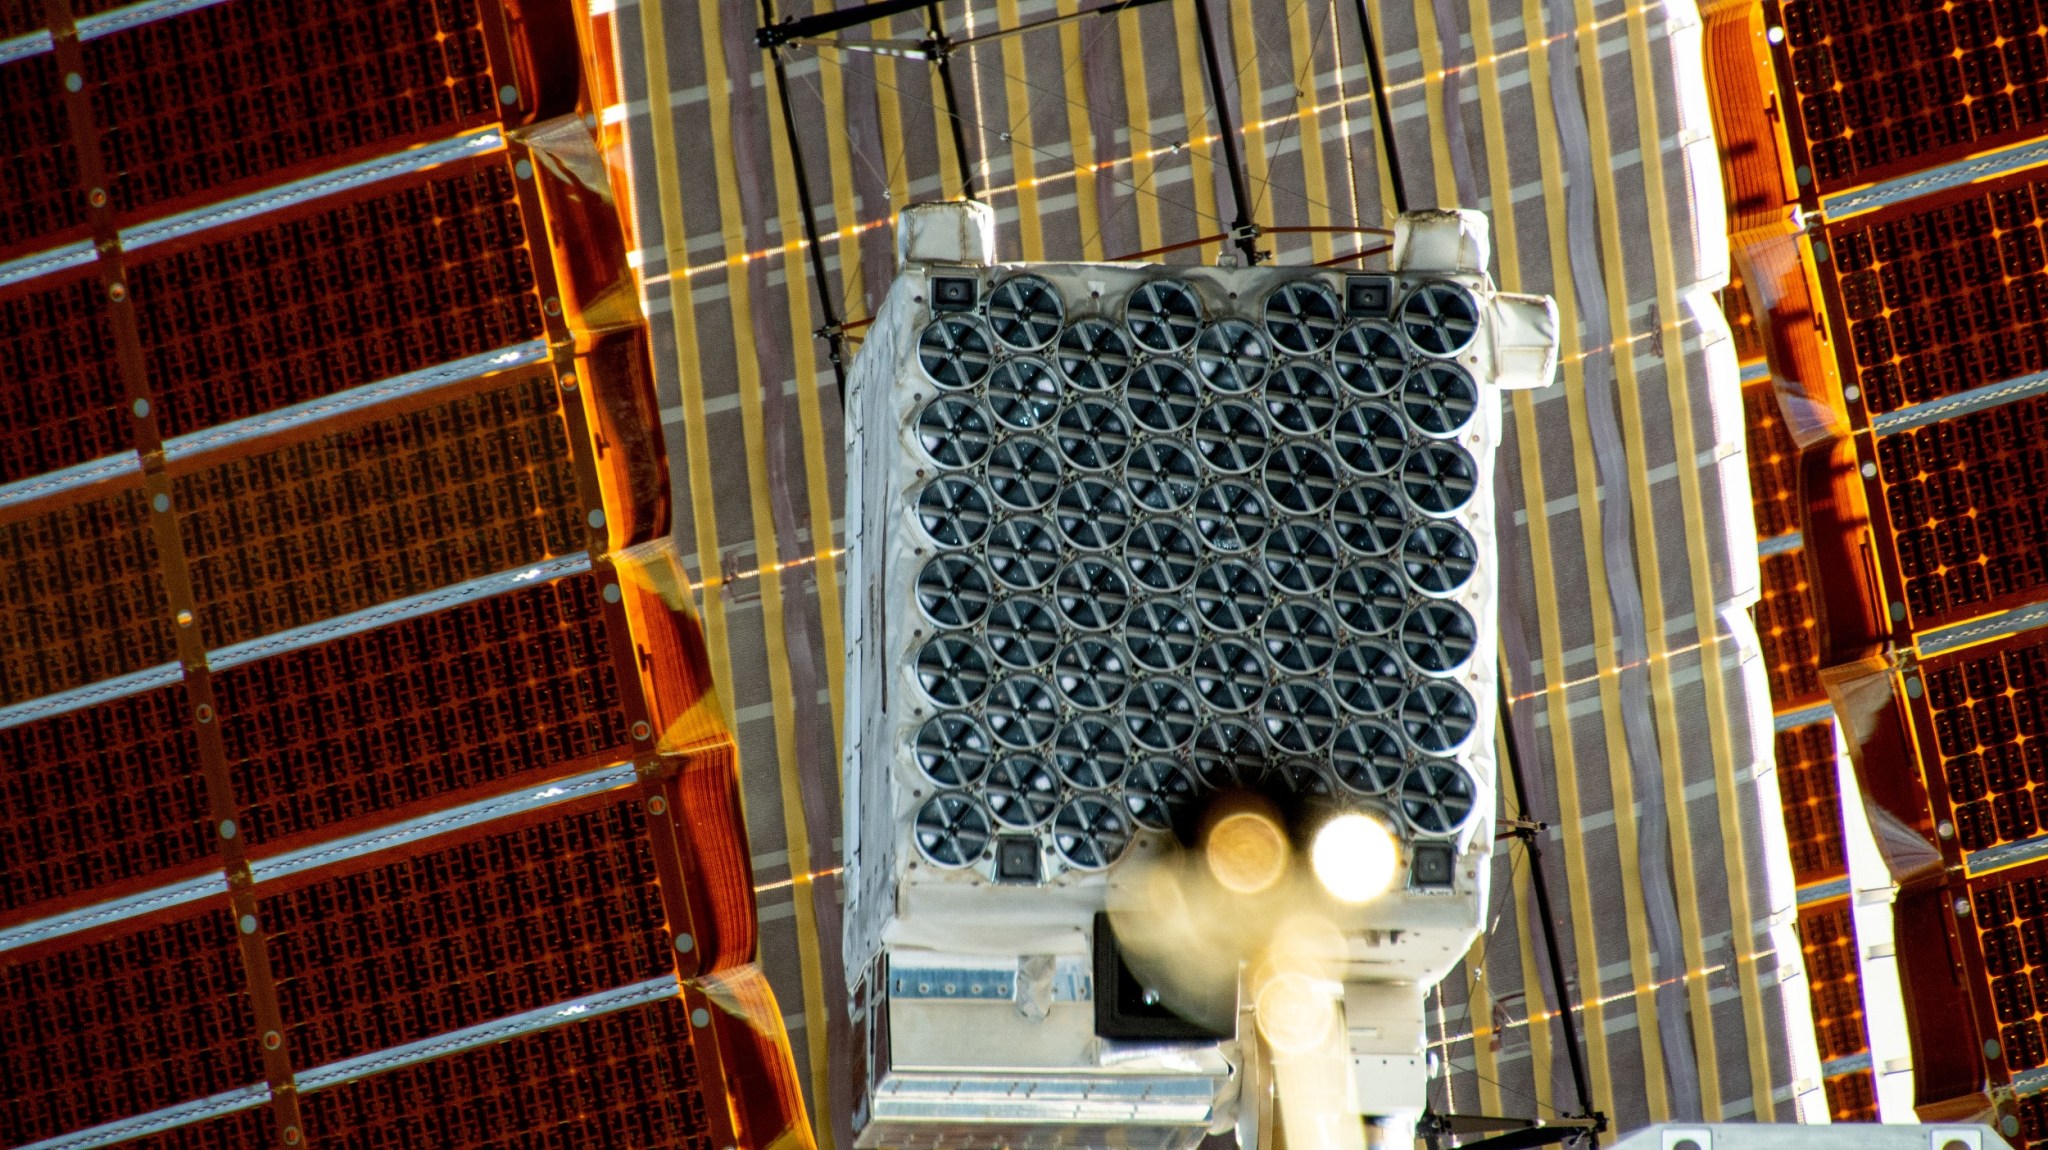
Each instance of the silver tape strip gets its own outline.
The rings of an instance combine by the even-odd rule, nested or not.
[[[391,1070],[658,1001],[680,994],[679,982],[672,976],[663,976],[426,1039],[329,1064],[298,1073],[294,1078],[299,1092],[308,1093]]]

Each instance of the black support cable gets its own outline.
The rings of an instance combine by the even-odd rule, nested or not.
[[[960,173],[962,199],[974,199],[976,192],[973,171],[969,160],[950,63],[950,43],[947,39],[939,4],[933,2],[926,5],[930,36],[928,54],[939,76],[953,148]]]
[[[1498,706],[1508,769],[1522,823],[1517,831],[1529,858],[1531,884],[1535,894],[1543,939],[1551,971],[1553,988],[1582,1117],[1595,1119],[1594,1137],[1605,1128],[1604,1118],[1593,1109],[1590,1083],[1574,1012],[1575,1004],[1569,996],[1541,853],[1539,831],[1528,819],[1530,809],[1517,741],[1514,733],[1506,667],[1502,665],[1498,678]]]
[[[755,36],[757,45],[765,49],[777,47],[796,39],[819,37],[930,6],[932,0],[876,0],[874,2],[826,12],[803,18],[794,18],[779,23],[768,17]]]
[[[1408,210],[1404,182],[1399,162],[1381,60],[1366,0],[1356,0],[1365,60],[1367,64],[1380,136],[1397,213],[1404,213]]]
[[[1042,29],[1055,27],[1090,18],[1112,15],[1162,2],[1166,0],[1115,0],[1096,7],[1022,23],[1012,28],[1001,28],[952,41],[950,47],[957,50]]]
[[[832,299],[817,221],[813,207],[807,170],[791,104],[786,69],[778,47],[769,47],[768,51],[781,107],[783,126],[791,156],[801,217],[807,244],[812,277],[815,282],[823,323],[816,333],[825,337],[842,407],[846,396],[847,381],[844,340],[838,310]],[[774,24],[774,0],[761,0],[762,17],[767,25]]]
[[[1237,135],[1224,89],[1217,48],[1207,0],[1191,0],[1196,12],[1198,33],[1209,87],[1219,122],[1219,128],[1235,205],[1232,234],[1249,267],[1255,266],[1259,259],[1255,233],[1249,215],[1249,200]]]

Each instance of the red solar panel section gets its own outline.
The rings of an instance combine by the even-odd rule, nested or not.
[[[1841,815],[1834,722],[1825,720],[1778,733],[1775,742],[1778,782],[1796,883],[1802,886],[1840,878],[1848,874]]]
[[[1767,343],[1758,325],[1745,283],[1739,269],[1731,269],[1729,285],[1716,294],[1717,301],[1728,321],[1738,360],[1745,363],[1760,360],[1767,354]]]
[[[175,480],[174,495],[202,633],[209,650],[578,551],[586,539],[553,372],[544,369],[434,405],[250,456],[213,464]]]
[[[654,1146],[712,1150],[711,1120],[687,1006],[677,997],[416,1064],[307,1095],[300,1104],[311,1144],[377,1150],[437,1146],[545,1148],[559,1150],[598,1146]]]
[[[44,52],[0,66],[0,107],[8,111],[0,120],[0,259],[51,245],[82,231],[88,207],[80,189],[77,149],[72,141],[55,54]]]
[[[145,248],[130,261],[128,278],[165,436],[182,434],[536,338],[544,331],[528,225],[519,206],[511,157],[499,154],[372,186],[350,196],[319,200],[225,234],[207,232],[181,244]]]
[[[1775,750],[1779,785],[1795,882],[1804,892],[1829,883],[1843,883],[1837,894],[1827,892],[1800,907],[1797,920],[1820,1056],[1825,1064],[1869,1053],[1852,908],[1846,881],[1848,874],[1838,780],[1835,724],[1825,720],[1777,733]],[[1825,1079],[1831,1114],[1841,1121],[1875,1120],[1874,1081],[1868,1068],[1834,1075]]]
[[[2020,1140],[2024,1145],[2033,1146],[2048,1141],[2048,1093],[2034,1093],[2013,1098],[2011,1106],[2021,1123]]]
[[[1735,4],[1711,15],[1717,127],[1740,129],[1723,143],[1736,267],[1786,269],[1778,286],[1799,295],[1810,275],[1821,287],[1810,331],[1774,322],[1769,355],[1816,401],[1816,442],[1796,469],[1807,567],[1823,574],[1812,603],[1814,650],[1857,703],[1855,774],[1888,847],[1941,858],[1902,888],[1892,910],[1913,1049],[1916,1104],[1925,1112],[1991,1114],[2004,1134],[2048,1142],[2048,1102],[2000,1091],[2015,1070],[2043,1066],[2042,1006],[2033,983],[2048,956],[2028,950],[2043,898],[2033,857],[2043,840],[2041,720],[2034,697],[2048,671],[2032,616],[2002,614],[2048,602],[2047,402],[2033,393],[2048,362],[2048,180],[2033,163],[2048,137],[2048,15],[2039,0],[1767,0],[1759,12]],[[1849,1009],[1855,953],[1851,918],[1834,885],[1805,884],[1801,922],[1826,1058],[1852,1049],[1833,1016]],[[1824,798],[1802,778],[1822,736],[1788,731],[1778,742],[1794,859],[1804,883],[1840,852],[1800,829],[1827,821]],[[1751,447],[1760,528],[1774,519],[1769,413],[1751,407]],[[1828,1079],[1829,1105],[1838,1117],[1872,1112],[1870,1071]],[[1768,610],[1772,584],[1793,581],[1767,567],[1758,629],[1790,635],[1790,610]],[[1794,662],[1773,652],[1773,696],[1782,719]],[[1775,128],[1722,110],[1782,114]],[[1782,154],[1775,173],[1754,160]]]
[[[494,76],[484,14],[475,0],[232,0],[138,20],[83,40],[80,72],[107,181],[107,197],[122,223],[263,186],[344,162],[394,151],[498,120],[504,79]],[[47,50],[0,64],[0,107],[10,111],[0,129],[0,259],[82,237],[87,209],[56,54]],[[41,26],[40,4],[0,16],[5,22]],[[73,4],[79,18],[115,4]]]
[[[134,449],[133,421],[123,383],[113,359],[113,337],[106,313],[106,295],[96,273],[87,272],[42,278],[0,293],[0,369],[9,381],[0,391],[0,484]]]
[[[1846,898],[1801,910],[1798,921],[1804,958],[1815,1007],[1816,1029],[1823,1063],[1867,1052],[1856,939],[1849,902]]]
[[[1795,141],[1802,142],[1811,167],[1811,179],[1823,194],[1918,169],[2041,133],[2048,125],[2048,36],[2035,0],[1915,0],[1905,3],[1871,3],[1866,0],[1786,0],[1781,9],[1791,87],[1786,99],[1796,112]]]
[[[2041,828],[2042,817],[2035,800],[2048,801],[2048,690],[2048,638],[2037,633],[1923,660],[1924,709],[1914,712],[1923,729],[1921,744],[1929,760],[1928,783],[1937,805],[1951,809],[1956,840],[1965,851],[2032,838]]]
[[[0,1082],[0,1141],[16,1145],[258,1083],[263,1079],[232,918],[223,904],[107,939],[91,941],[0,964]]]
[[[2048,1045],[2044,1045],[2042,1021],[2048,1014],[2048,1000],[2035,994],[2037,980],[2048,990],[2048,882],[2031,867],[2028,872],[1974,881],[1970,904],[1983,971],[1988,977],[1991,1008],[1995,1014],[2003,1064],[2012,1072],[2048,1065]]]
[[[617,198],[482,130],[501,120],[576,111],[580,30],[566,0],[218,0],[207,4],[71,0],[59,53],[18,38],[45,18],[36,0],[0,3],[0,271],[0,539],[0,874],[0,1142],[6,1147],[114,1124],[102,1140],[164,1150],[297,1146],[769,1146],[803,1114],[785,1038],[728,1017],[705,994],[757,1021],[781,1017],[764,985],[735,992],[755,956],[752,882],[732,746],[714,714],[701,636],[684,600],[624,593],[611,549],[666,533],[668,486],[645,330],[633,324]],[[97,154],[122,248],[87,246],[83,170]],[[543,134],[559,143],[588,127],[563,117]],[[185,668],[174,635],[210,654]]]
[[[2048,503],[2042,499],[2042,468],[2048,467],[2048,398],[2035,396],[1877,439],[1878,478],[1890,531],[1879,543],[1898,570],[1910,623],[1918,631],[2038,600],[2048,592]]]
[[[1797,550],[1769,556],[1762,560],[1762,592],[1754,611],[1755,624],[1762,644],[1774,709],[1784,711],[1825,701],[1825,694],[1818,677],[1819,661],[1814,599],[1809,583],[1805,556]]]
[[[1757,534],[1760,539],[1774,538],[1800,530],[1798,479],[1798,450],[1787,429],[1771,383],[1767,380],[1743,390],[1747,453]]]
[[[555,580],[216,673],[213,682],[228,764],[247,842],[265,844],[427,803],[442,804],[565,764],[596,765],[627,759],[628,726],[595,576]]]
[[[1864,1070],[1828,1078],[1823,1083],[1831,1118],[1835,1122],[1875,1122],[1880,1120],[1875,1094],[1873,1072]]]
[[[44,904],[89,902],[145,876],[199,870],[214,859],[214,839],[206,818],[205,796],[184,688],[178,684],[0,730],[0,860],[0,917]]]
[[[642,804],[634,799],[451,843],[431,840],[371,869],[336,875],[258,900],[269,933],[271,963],[295,1061],[306,1066],[321,1065],[673,973],[675,963],[661,904]]]
[[[145,496],[133,488],[0,524],[0,705],[16,703],[133,672],[174,659],[175,653],[171,621],[158,567],[156,541],[146,521]]]
[[[1844,381],[1860,384],[1869,411],[1886,412],[2035,372],[2048,365],[2048,274],[2044,274],[2042,218],[2048,203],[2048,183],[2038,173],[2005,179],[1827,225],[1827,260],[1819,265],[1838,304],[1835,317],[1846,329]]]
[[[0,0],[0,38],[11,38],[36,30],[43,21],[44,0]]]
[[[114,208],[127,214],[364,151],[381,152],[496,120],[500,106],[476,0],[232,0],[131,27],[84,43],[84,63]]]

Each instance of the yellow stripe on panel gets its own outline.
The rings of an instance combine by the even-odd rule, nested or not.
[[[1241,5],[1231,9],[1229,21],[1232,35],[1231,53],[1236,65],[1236,83],[1239,96],[1239,132],[1247,185],[1252,203],[1248,216],[1254,224],[1271,223],[1273,217],[1266,194],[1270,180],[1270,166],[1266,149],[1267,128],[1264,122],[1264,101],[1257,45],[1249,6]]]
[[[1129,11],[1113,18],[1117,21],[1127,109],[1127,136],[1125,144],[1131,167],[1130,181],[1140,224],[1140,249],[1149,250],[1162,246],[1160,218],[1154,195],[1155,166],[1150,145],[1153,123],[1150,112],[1140,11]]]
[[[1078,227],[1082,243],[1079,258],[1085,261],[1098,261],[1104,258],[1101,221],[1095,169],[1095,144],[1088,116],[1088,100],[1083,77],[1083,46],[1078,23],[1070,21],[1059,28],[1062,61]],[[1077,0],[1059,0],[1058,13],[1069,16],[1079,10]]]
[[[1360,190],[1356,172],[1358,136],[1369,129],[1354,126],[1354,118],[1359,114],[1352,106],[1356,99],[1345,80],[1346,58],[1337,12],[1337,0],[1324,0],[1328,24],[1332,40],[1331,63],[1333,70],[1331,81],[1336,97],[1326,106],[1336,115],[1343,156],[1342,173],[1339,181],[1344,203],[1349,209],[1348,223],[1359,226],[1366,226],[1360,198]],[[1357,242],[1362,248],[1371,241],[1361,235]],[[1361,117],[1356,123],[1366,123]]]
[[[1755,1114],[1759,1121],[1771,1122],[1774,1112],[1770,1060],[1765,1037],[1762,994],[1754,963],[1754,942],[1741,820],[1738,813],[1732,734],[1728,720],[1728,692],[1722,676],[1721,650],[1711,562],[1701,539],[1687,531],[1686,540],[1706,706],[1710,716],[1716,793],[1731,920],[1730,946],[1734,954],[1743,1011]],[[1655,270],[1660,332],[1681,497],[1687,524],[1704,524],[1688,374],[1684,356],[1683,313],[1677,294],[1671,237],[1657,222],[1673,219],[1666,192],[1655,73],[1643,8],[1631,6],[1627,14],[1638,128]],[[1702,1057],[1702,1074],[1719,1087],[1713,1058]],[[1705,978],[1695,979],[1704,1000]],[[1693,889],[1688,881],[1682,893],[1691,899]],[[1703,957],[1689,969],[1703,969]]]
[[[840,262],[840,318],[864,312],[865,280],[870,271],[862,267],[860,256],[860,212],[852,182],[854,160],[848,135],[845,96],[845,69],[837,53],[819,52],[820,86],[828,146],[827,156],[832,190],[834,214],[833,245]]]
[[[1423,74],[1425,108],[1428,119],[1436,207],[1449,208],[1459,206],[1453,163],[1450,156],[1445,118],[1458,112],[1443,106],[1443,64],[1432,0],[1413,0],[1412,6],[1416,22],[1418,46]]]
[[[1010,137],[1014,187],[1016,191],[1020,251],[1004,257],[1041,262],[1045,257],[1035,162],[1036,158],[1030,103],[1030,93],[1023,78],[1026,70],[1024,36],[1014,35],[1004,39],[1001,44],[1007,112],[1005,119]],[[1020,22],[1017,0],[998,0],[998,23],[1000,28],[1015,28]]]
[[[1191,4],[1181,3],[1172,6],[1186,125],[1184,135],[1194,193],[1198,235],[1224,230],[1219,211],[1214,175],[1212,118],[1198,31]],[[1194,254],[1201,264],[1212,264],[1226,245],[1220,242],[1202,245]],[[1198,147],[1196,140],[1208,141]]]
[[[1329,205],[1330,197],[1319,115],[1316,104],[1316,55],[1319,39],[1311,28],[1306,2],[1290,6],[1289,31],[1296,93],[1295,132],[1301,150],[1308,217],[1311,226],[1327,228],[1332,224]],[[1310,235],[1313,259],[1319,263],[1330,260],[1333,250],[1332,236],[1322,231]]]
[[[1524,925],[1517,931],[1519,955],[1525,976],[1523,985],[1524,1023],[1530,1045],[1533,1091],[1538,1114],[1562,1114],[1553,1087],[1555,1057],[1549,1020],[1550,1008],[1542,980],[1536,975],[1539,970],[1531,924],[1535,908],[1530,875],[1524,870],[1517,873],[1513,885],[1519,923]],[[1576,1109],[1575,1097],[1566,1104]]]
[[[688,262],[686,224],[676,177],[678,170],[663,13],[659,0],[648,0],[640,6],[649,93],[652,144],[657,162],[658,199],[673,321],[691,495],[693,535],[698,554],[699,604],[714,681],[727,685],[733,681],[723,587],[719,577],[721,558],[709,462],[710,457],[697,340],[695,306],[691,284],[684,272]],[[719,691],[722,719],[730,729],[734,724],[730,691]]]
[[[1392,179],[1390,156],[1396,147],[1396,141],[1384,137],[1379,128],[1378,105],[1387,99],[1386,93],[1371,91],[1369,82],[1367,97],[1370,104],[1371,130],[1375,143],[1382,221],[1382,226],[1391,226],[1396,214],[1397,197]],[[1386,43],[1379,0],[1367,0],[1367,17],[1371,24],[1374,44],[1382,45]],[[1362,61],[1369,77],[1372,64]],[[1388,102],[1388,123],[1392,117],[1392,105]]]
[[[831,717],[834,763],[839,762],[844,690],[844,644],[833,527],[832,488],[825,449],[826,433],[819,398],[819,373],[811,291],[831,291],[831,284],[811,284],[793,160],[786,134],[775,131],[771,150],[783,245],[781,252],[789,311],[789,339],[803,447],[803,461],[809,518],[811,571],[817,587],[825,676]],[[782,124],[782,97],[773,83],[764,85],[770,124]],[[776,580],[774,573],[765,573],[764,581]]]
[[[801,966],[813,1098],[830,1099],[827,1000],[822,983],[819,934],[812,894],[812,864],[796,759],[795,706],[787,651],[781,641],[785,624],[781,582],[773,573],[780,557],[772,513],[762,413],[762,382],[752,346],[752,308],[744,228],[745,210],[731,163],[735,153],[719,0],[698,0],[714,155],[721,161],[716,181],[725,250],[734,360],[757,556],[762,572],[760,595],[787,849],[794,882],[791,890]],[[829,1150],[833,1142],[831,1122],[817,1122],[820,1150]]]
[[[1613,350],[1635,538],[1635,560],[1641,584],[1653,705],[1656,720],[1671,848],[1669,852],[1678,907],[1685,977],[1705,1120],[1718,1121],[1721,1110],[1713,1023],[1704,974],[1705,962],[1697,902],[1685,796],[1684,761],[1671,678],[1659,556],[1657,550],[1658,526],[1648,476],[1649,467],[1628,305],[1629,293],[1623,253],[1603,69],[1599,56],[1599,30],[1591,0],[1576,0],[1579,59],[1590,134],[1596,207]],[[1681,472],[1691,465],[1690,458],[1677,461]]]
[[[907,144],[904,129],[902,104],[903,98],[897,57],[877,54],[874,61],[877,93],[878,123],[882,157],[887,164],[887,182],[890,199],[887,212],[892,213],[909,203],[908,176],[904,160]],[[885,39],[893,37],[893,18],[885,18],[872,25],[876,37]],[[912,68],[927,66],[913,63],[901,66]],[[922,36],[921,28],[913,35]]]
[[[1618,851],[1626,873],[1633,857],[1635,830],[1615,669],[1613,627],[1608,608],[1598,518],[1599,490],[1584,407],[1583,355],[1577,333],[1577,301],[1568,276],[1560,274],[1553,287],[1559,310],[1561,376],[1571,427],[1581,545],[1587,554],[1588,613],[1593,623],[1604,736],[1601,754],[1608,760],[1613,789]],[[1615,1114],[1596,930],[1594,926],[1573,739],[1558,609],[1554,603],[1540,607],[1546,707],[1555,760],[1581,997],[1585,1004],[1587,1052],[1594,1076],[1595,1104],[1603,1113]],[[1667,1110],[1656,1030],[1653,981],[1638,878],[1625,873],[1623,888],[1638,1020],[1645,1061],[1646,1098],[1653,1121],[1661,1121]],[[1561,161],[1551,109],[1547,53],[1528,51],[1552,267],[1569,267]],[[1532,559],[1538,572],[1551,570],[1548,516],[1541,485],[1527,495]],[[1519,441],[1535,441],[1534,405],[1525,392],[1515,395]],[[1524,23],[1531,37],[1541,36],[1543,0],[1524,0]],[[1556,594],[1538,579],[1539,594]]]
[[[1522,291],[1519,239],[1508,190],[1512,183],[1501,104],[1497,90],[1488,0],[1471,0],[1476,52],[1480,61],[1480,95],[1488,154],[1488,173],[1495,206],[1491,228],[1497,250],[1499,281],[1506,291]],[[1543,552],[1549,552],[1548,523],[1537,524],[1545,499],[1539,442],[1534,430],[1533,405],[1525,392],[1514,394],[1512,418],[1516,421],[1516,444],[1522,472],[1525,505],[1535,510],[1530,513],[1531,531],[1543,531]],[[1528,876],[1514,866],[1523,984],[1532,1017],[1540,997],[1541,976],[1532,949],[1533,930],[1544,929],[1529,917]],[[1539,627],[1549,634],[1543,641],[1547,667],[1551,649],[1562,647],[1555,637],[1557,614],[1554,586],[1539,579]],[[1551,1068],[1547,1025],[1541,1028],[1544,1040],[1540,1048],[1534,1045],[1537,1028],[1532,1025],[1532,1071],[1540,1096],[1548,1093]],[[1490,992],[1482,980],[1474,980],[1475,1044],[1480,1042],[1477,1010],[1488,1006],[1487,1025],[1491,1034]],[[1562,731],[1566,746],[1563,753],[1554,752],[1557,763],[1569,763],[1569,728],[1552,716],[1551,732],[1554,744]],[[1482,1078],[1482,1098],[1491,1108],[1484,1113],[1501,1114],[1498,1085],[1489,1097]],[[1498,1066],[1482,1066],[1481,1073],[1498,1080]],[[1502,715],[1500,730],[1502,740],[1509,734],[1508,716]],[[1548,554],[1533,569],[1548,570]],[[1507,757],[1504,746],[1495,759],[1505,765]],[[1514,817],[1527,818],[1517,807]],[[1562,699],[1557,692],[1547,698]]]

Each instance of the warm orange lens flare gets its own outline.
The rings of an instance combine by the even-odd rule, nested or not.
[[[1289,865],[1290,845],[1285,832],[1274,818],[1262,811],[1247,810],[1226,815],[1215,823],[1207,836],[1204,853],[1209,872],[1222,887],[1237,894],[1256,894],[1272,888],[1285,875]]]

